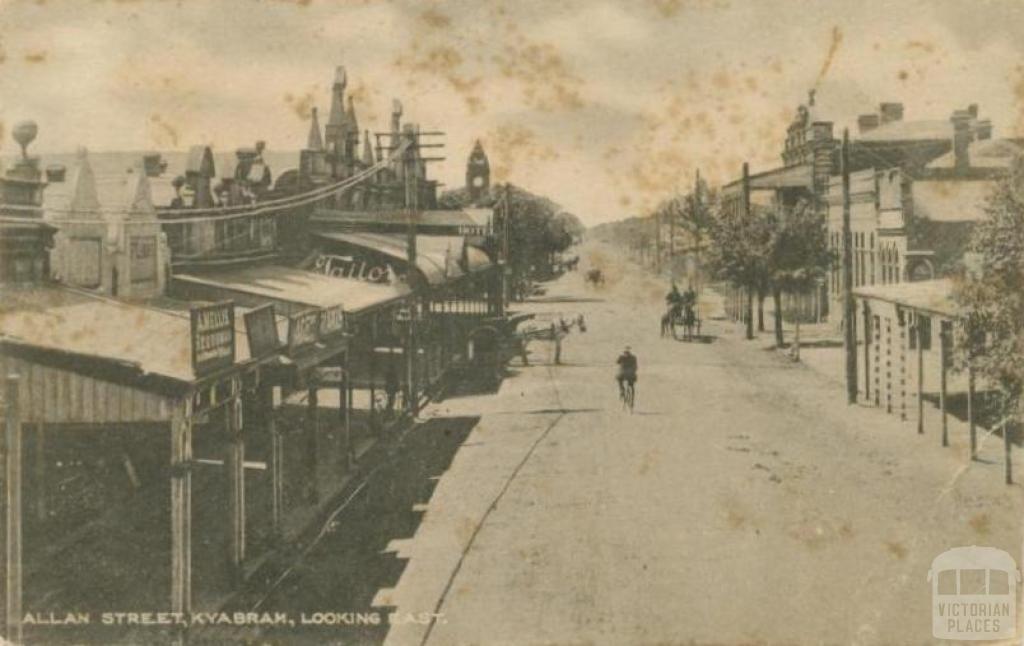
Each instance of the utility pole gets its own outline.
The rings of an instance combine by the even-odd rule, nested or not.
[[[406,124],[404,133],[408,144],[403,154],[404,170],[405,201],[407,216],[407,273],[410,283],[416,271],[417,255],[416,224],[415,225],[418,186],[415,185],[416,159],[415,148],[417,143],[415,130],[410,124]],[[405,323],[407,327],[405,348],[406,362],[406,409],[414,417],[418,411],[418,395],[416,391],[416,354],[415,329],[419,294],[414,290],[410,297],[409,319]]]
[[[744,161],[742,169],[743,212],[744,219],[749,219],[751,216],[751,196],[749,172],[749,163]],[[746,339],[751,340],[754,338],[753,327],[753,291],[750,286],[744,286],[746,293],[745,306],[746,328]]]
[[[695,262],[694,275],[693,279],[696,293],[700,295],[700,287],[701,269],[700,256],[702,241],[702,234],[701,230],[702,222],[702,210],[700,188],[700,172],[698,167],[695,173],[694,200],[694,216],[692,241],[694,248]]]
[[[502,288],[505,309],[511,301],[510,286],[512,269],[510,258],[510,236],[511,232],[510,219],[511,215],[510,202],[510,192],[507,180],[503,187],[504,198],[503,201],[503,212],[504,210],[502,225],[503,230],[502,237],[502,255],[504,263],[502,270]]]
[[[669,247],[668,251],[669,271],[674,282],[675,278],[675,232],[677,216],[674,205],[668,209],[669,217]],[[680,201],[681,197],[678,195],[673,198],[677,206],[681,205]]]
[[[849,131],[844,128],[840,159],[842,178],[842,241],[843,315],[845,368],[848,405],[857,402],[857,372],[855,316],[855,308],[853,296],[851,212],[849,152]]]
[[[657,274],[660,274],[661,270],[661,219],[660,210],[655,210],[655,258],[654,267]]]

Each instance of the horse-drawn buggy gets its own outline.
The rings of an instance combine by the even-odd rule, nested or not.
[[[663,338],[671,335],[675,340],[686,341],[691,341],[699,338],[701,323],[697,309],[697,294],[690,288],[684,293],[680,293],[674,284],[672,290],[666,298],[667,308],[661,319],[661,334]]]

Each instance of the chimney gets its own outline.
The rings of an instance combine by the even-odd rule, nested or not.
[[[977,140],[987,140],[992,138],[992,122],[988,118],[977,122],[975,127],[976,137]]]
[[[959,172],[967,170],[970,166],[970,162],[968,149],[971,141],[971,136],[970,125],[971,117],[969,111],[963,110],[954,111],[950,119],[953,127],[953,137],[954,169]]]
[[[878,127],[880,123],[880,117],[876,114],[863,114],[858,116],[857,122],[858,126],[858,132],[861,134],[868,132]]]
[[[51,164],[46,167],[46,181],[50,183],[60,183],[65,181],[66,173],[66,167],[61,164]]]
[[[159,177],[166,168],[166,163],[164,162],[160,153],[155,153],[153,154],[147,154],[143,156],[143,162],[145,173],[148,177]]]
[[[970,104],[967,109],[968,113],[972,119],[977,119],[978,115],[978,104]]]
[[[879,108],[881,125],[896,121],[900,121],[903,119],[904,107],[902,103],[894,102],[886,102],[880,104]]]

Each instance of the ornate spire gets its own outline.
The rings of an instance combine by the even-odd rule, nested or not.
[[[369,131],[367,129],[364,133],[364,137],[362,161],[367,167],[372,166],[375,164],[374,154]]]
[[[358,134],[359,128],[354,106],[353,98],[350,94],[348,97],[348,108],[346,118],[351,132],[358,138]]]
[[[323,142],[318,117],[318,111],[316,107],[312,107],[311,123],[307,146],[307,150],[316,151],[318,152],[323,150]]]
[[[346,119],[344,104],[344,94],[347,83],[347,79],[344,67],[338,66],[336,69],[336,75],[332,90],[332,101],[328,124],[330,126],[343,126]]]

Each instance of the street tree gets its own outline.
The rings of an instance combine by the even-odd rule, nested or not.
[[[824,222],[810,201],[803,200],[793,207],[776,206],[767,215],[772,231],[768,262],[769,272],[767,281],[772,293],[775,310],[774,331],[777,348],[783,345],[781,294],[786,293],[796,295],[803,295],[817,288],[831,266],[833,261],[828,245]],[[794,358],[799,359],[799,341],[800,319],[799,314],[796,318],[796,327],[794,343]]]
[[[963,309],[962,324],[958,329],[956,361],[960,367],[968,367],[987,378],[1000,392],[1000,413],[1003,418],[1019,423],[1024,407],[1024,161],[1017,159],[1008,176],[998,183],[986,203],[986,218],[977,223],[973,231],[965,269],[959,279],[954,281],[954,296]]]
[[[756,212],[747,215],[733,210],[724,210],[715,220],[709,231],[712,245],[709,250],[709,265],[715,276],[747,290],[746,311],[746,339],[753,339],[753,294],[763,287],[765,279],[769,274],[769,264],[773,231],[772,219]]]

